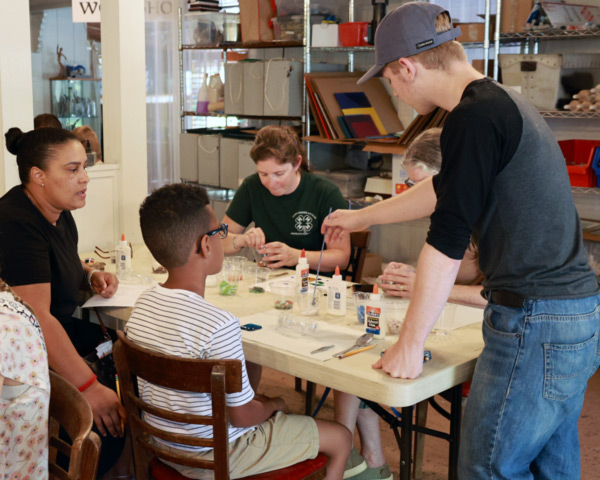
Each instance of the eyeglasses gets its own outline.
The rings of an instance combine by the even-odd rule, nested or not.
[[[416,185],[417,182],[416,182],[409,178],[407,178],[404,182],[407,187],[410,188]]]
[[[228,234],[228,224],[222,223],[219,228],[216,229],[208,232],[200,236],[201,237],[205,235],[209,237],[215,235],[215,234],[219,234],[220,239],[224,239],[227,238]],[[196,253],[199,254],[201,250],[201,245],[199,245],[197,250]]]

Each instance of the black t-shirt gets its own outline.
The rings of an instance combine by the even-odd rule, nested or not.
[[[450,258],[461,259],[470,241],[471,233],[479,248],[479,266],[484,276],[483,286],[487,290],[507,290],[519,293],[529,298],[573,298],[589,296],[599,291],[596,278],[588,263],[586,251],[583,246],[580,222],[573,201],[564,158],[550,129],[533,105],[521,96],[487,78],[470,83],[466,88],[460,102],[449,115],[441,136],[442,166],[439,174],[432,179],[437,198],[436,208],[432,216],[427,242]]]
[[[72,315],[78,304],[78,291],[87,279],[77,252],[78,235],[74,219],[69,211],[62,211],[55,226],[51,224],[31,202],[20,185],[13,188],[0,199],[0,275],[10,286],[51,283],[51,314],[57,318],[69,333],[71,325],[75,320]]]

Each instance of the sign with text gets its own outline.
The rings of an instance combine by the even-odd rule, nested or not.
[[[98,23],[101,21],[100,6],[100,0],[72,0],[72,15],[74,23]]]

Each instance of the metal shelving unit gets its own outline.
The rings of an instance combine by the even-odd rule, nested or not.
[[[564,110],[566,111],[539,111],[543,118],[566,118],[589,119],[600,119],[600,112],[573,112]]]
[[[186,45],[183,44],[183,13],[180,7],[178,22],[179,78],[180,106],[181,132],[185,132],[185,118],[202,118],[247,119],[295,121],[304,119],[301,117],[279,116],[260,116],[219,113],[196,114],[195,112],[185,110],[185,96],[184,73],[185,69],[184,60],[184,51],[219,50],[223,51],[223,63],[227,63],[227,52],[233,51],[254,49],[304,47],[304,42],[295,41],[251,42],[253,43],[231,42],[222,42],[218,44]],[[223,83],[226,79],[223,74]]]

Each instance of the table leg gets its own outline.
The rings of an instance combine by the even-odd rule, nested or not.
[[[306,381],[306,388],[305,411],[305,415],[312,416],[313,410],[313,401],[315,396],[316,386],[315,382]]]
[[[411,461],[412,445],[413,423],[413,416],[414,406],[402,407],[400,450],[400,480],[410,480],[412,460]]]
[[[450,392],[451,398],[450,425],[449,454],[449,469],[448,476],[449,480],[457,480],[458,478],[457,470],[460,439],[460,433],[462,409],[462,383],[452,388]]]
[[[422,478],[422,472],[424,452],[425,434],[415,430],[415,433],[413,463],[413,479],[418,480]],[[428,400],[423,401],[418,403],[416,407],[416,416],[415,421],[416,425],[426,427],[428,406]]]

